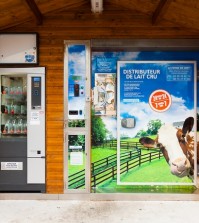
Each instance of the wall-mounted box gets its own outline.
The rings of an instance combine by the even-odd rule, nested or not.
[[[37,33],[1,33],[0,36],[0,64],[38,64],[38,37]]]

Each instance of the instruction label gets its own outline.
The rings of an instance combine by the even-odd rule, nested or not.
[[[1,162],[1,170],[23,170],[23,162]]]

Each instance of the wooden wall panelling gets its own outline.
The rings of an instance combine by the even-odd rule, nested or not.
[[[113,12],[109,14],[105,12],[101,15],[101,19],[93,15],[92,20],[88,15],[75,12],[72,14],[56,13],[48,15],[45,15],[42,26],[36,26],[36,24],[32,22],[27,22],[16,27],[11,28],[6,32],[38,32],[39,36],[39,66],[46,66],[46,158],[47,161],[46,166],[46,187],[47,193],[63,193],[64,189],[64,179],[63,175],[64,165],[63,157],[64,141],[63,129],[64,117],[63,97],[64,63],[64,40],[86,40],[102,38],[117,39],[122,38],[126,39],[135,38],[170,38],[199,38],[199,29],[193,29],[189,28],[177,27],[173,24],[167,21],[162,21],[154,26],[148,20],[158,3],[157,0],[155,4],[150,5],[149,9],[143,17],[136,12],[134,18],[131,13],[126,14],[125,13],[123,19],[116,15],[118,14]],[[113,1],[119,5],[122,1]],[[138,5],[140,1],[137,0]],[[126,11],[122,9],[124,13]]]
[[[190,27],[190,24],[192,24],[192,28],[196,28],[197,29],[199,28],[198,24],[199,16],[199,7],[195,7],[196,4],[192,5],[193,3],[190,1],[185,4],[187,5],[181,4],[181,0],[177,0],[179,1],[172,1],[171,3],[170,10],[164,16],[165,19],[169,19],[174,21],[177,24],[179,24],[179,26]],[[176,11],[177,9],[178,13],[176,15]]]
[[[63,162],[53,162],[53,159],[52,162],[50,158],[49,157],[47,164],[47,173],[48,173],[46,181],[47,187],[46,186],[47,193],[63,193],[63,188],[64,184],[63,179]]]
[[[63,122],[64,118],[63,107],[63,82],[64,58],[64,48],[63,41],[59,41],[53,40],[47,36],[43,37],[42,32],[39,32],[40,39],[39,44],[40,53],[39,56],[40,65],[46,66],[46,193],[63,193],[63,187],[64,183],[63,176],[63,166],[64,168],[63,159],[63,145],[64,141],[63,134]],[[37,33],[39,31],[36,29]]]
[[[121,38],[125,39],[126,38],[156,38],[154,39],[163,38],[199,38],[199,30],[194,29],[190,29],[175,27],[161,27],[153,26],[151,27],[133,27],[129,28],[121,27],[114,28],[116,27],[92,27],[86,28],[82,27],[76,28],[58,28],[51,30],[53,31],[46,30],[45,35],[42,35],[41,38],[44,38],[46,42],[49,42],[49,44],[56,42],[58,40],[60,40],[62,45],[64,40],[77,40],[105,38],[117,38],[117,39]],[[59,68],[63,68],[63,63],[56,63],[56,61],[52,61],[49,65],[51,69]],[[30,28],[24,30],[31,33],[32,29]],[[48,61],[46,60],[42,58],[43,64]],[[20,28],[19,31],[22,32],[25,28]],[[50,40],[47,36],[51,36]],[[40,30],[39,33],[43,33]]]

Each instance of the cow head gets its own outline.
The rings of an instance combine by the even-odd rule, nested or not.
[[[157,138],[154,140],[147,137],[140,138],[139,142],[143,145],[148,148],[160,148],[167,162],[170,166],[171,173],[179,177],[189,176],[190,178],[193,174],[194,166],[194,137],[190,135],[194,122],[194,121],[193,117],[188,117],[185,121],[182,129],[178,129],[171,125],[164,125],[159,129]]]

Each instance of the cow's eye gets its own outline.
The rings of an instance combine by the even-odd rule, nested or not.
[[[157,147],[160,148],[164,147],[163,146],[161,143],[157,143]]]
[[[184,143],[185,142],[185,138],[183,137],[186,137],[182,135],[179,139],[179,143],[180,142]]]

